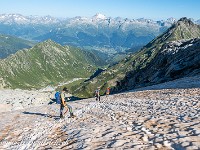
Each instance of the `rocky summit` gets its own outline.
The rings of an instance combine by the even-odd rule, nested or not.
[[[53,103],[51,94],[43,95],[43,105],[36,102],[42,102],[37,97],[42,94],[35,95],[35,91],[18,91],[18,96],[15,91],[6,91],[6,94],[3,94],[4,98],[0,97],[0,101],[10,101],[13,108],[17,106],[19,102],[23,99],[22,105],[27,107],[16,110],[2,112],[0,116],[0,149],[142,149],[175,150],[195,150],[200,149],[200,122],[199,118],[200,106],[200,97],[199,93],[200,87],[200,76],[182,78],[182,79],[157,85],[139,89],[136,91],[131,91],[119,94],[106,96],[102,96],[100,103],[93,98],[75,101],[69,101],[68,104],[72,106],[75,114],[77,118],[68,118],[68,112],[64,119],[59,119],[59,105]],[[191,84],[196,87],[191,89]],[[46,104],[49,100],[49,105]],[[25,104],[31,104],[29,106]]]

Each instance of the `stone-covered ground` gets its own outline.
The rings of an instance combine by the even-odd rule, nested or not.
[[[109,149],[157,149],[196,150],[200,149],[200,88],[195,88],[175,89],[144,90],[136,91],[101,97],[101,102],[96,102],[94,98],[70,102],[67,103],[73,107],[76,118],[68,118],[69,114],[67,113],[65,118],[61,120],[59,118],[59,105],[55,104],[44,105],[35,107],[31,107],[14,111],[2,112],[0,115],[0,149]]]

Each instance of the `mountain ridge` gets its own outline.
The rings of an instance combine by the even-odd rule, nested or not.
[[[28,23],[26,24],[31,23],[36,24],[41,23],[45,24],[52,23],[59,23],[63,21],[70,20],[93,20],[97,19],[104,20],[112,19],[121,20],[134,20],[140,22],[154,22],[154,20],[150,19],[140,18],[136,19],[132,19],[119,17],[108,17],[100,13],[96,13],[94,16],[88,17],[81,16],[69,17],[61,18],[57,17],[53,17],[49,15],[43,16],[39,16],[35,15],[26,16],[21,14],[17,14],[13,13],[14,14],[0,14],[0,22],[5,23],[19,23],[17,24]],[[165,21],[169,23],[173,23],[176,19],[172,18],[169,18],[165,20]],[[163,21],[164,23],[164,20],[158,20],[159,21]]]

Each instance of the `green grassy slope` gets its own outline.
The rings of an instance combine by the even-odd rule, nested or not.
[[[33,46],[35,44],[31,42],[26,40],[21,39],[16,37],[5,35],[0,34],[0,59],[8,57],[10,54],[14,54],[15,53],[19,50],[25,48],[29,48]]]
[[[88,52],[82,50],[78,48],[67,46],[64,47],[50,40],[40,43],[33,47],[34,48],[18,51],[16,54],[12,55],[5,59],[1,60],[0,69],[0,73],[2,82],[6,83],[6,87],[17,88],[40,88],[50,84],[54,85],[55,84],[75,78],[85,78],[90,76],[95,70],[97,65],[102,63],[100,59],[94,55]]]

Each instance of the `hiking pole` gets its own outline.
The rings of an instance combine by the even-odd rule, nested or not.
[[[68,107],[66,106],[64,107],[67,109],[64,113],[64,116],[68,111]]]

